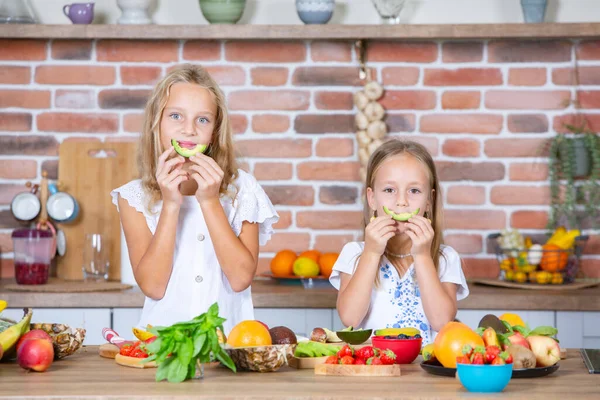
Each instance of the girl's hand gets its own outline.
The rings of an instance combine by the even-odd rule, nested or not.
[[[410,218],[407,223],[406,233],[410,238],[412,242],[411,253],[413,257],[420,255],[430,255],[432,242],[434,235],[434,231],[432,225],[426,218],[417,215]]]
[[[182,170],[182,166],[185,161],[183,157],[178,155],[175,157],[167,161],[168,157],[174,153],[174,149],[172,146],[159,156],[156,176],[157,182],[161,191],[163,203],[163,206],[176,205],[178,208],[181,204],[183,198],[179,190],[179,185],[188,179],[187,173]]]
[[[372,220],[365,228],[365,246],[364,253],[372,253],[380,257],[384,252],[386,248],[388,240],[396,234],[395,222],[390,215],[385,214]]]
[[[198,188],[195,194],[196,198],[200,204],[207,200],[219,198],[219,193],[224,174],[222,170],[213,159],[201,153],[199,153],[189,158],[193,164],[190,168],[191,176],[198,184]]]

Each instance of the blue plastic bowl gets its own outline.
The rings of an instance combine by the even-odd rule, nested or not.
[[[470,392],[476,392],[491,393],[503,391],[511,379],[512,373],[512,364],[500,365],[483,365],[457,364],[457,373],[460,381],[465,388]]]

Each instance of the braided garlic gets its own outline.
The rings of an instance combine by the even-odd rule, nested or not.
[[[368,81],[362,90],[354,94],[354,103],[359,111],[355,117],[355,121],[357,129],[356,135],[359,147],[358,154],[361,166],[360,171],[360,178],[363,183],[366,179],[366,167],[371,154],[382,144],[382,139],[387,135],[387,127],[383,120],[385,115],[385,110],[381,104],[377,102],[383,95],[383,88],[377,81]]]

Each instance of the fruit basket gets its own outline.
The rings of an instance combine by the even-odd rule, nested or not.
[[[499,280],[510,282],[544,285],[552,284],[556,285],[573,283],[578,276],[579,260],[588,237],[580,234],[578,230],[567,231],[561,227],[556,230],[550,238],[543,243],[536,243],[529,237],[523,238],[518,231],[504,231],[487,236],[496,245],[495,252],[500,268]]]

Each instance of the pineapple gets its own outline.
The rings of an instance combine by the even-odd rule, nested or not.
[[[55,355],[55,358],[60,359],[73,354],[82,346],[85,336],[86,330],[81,328],[76,328],[74,329],[65,324],[45,323],[34,323],[29,327],[32,329],[40,329],[46,332],[52,337]]]

